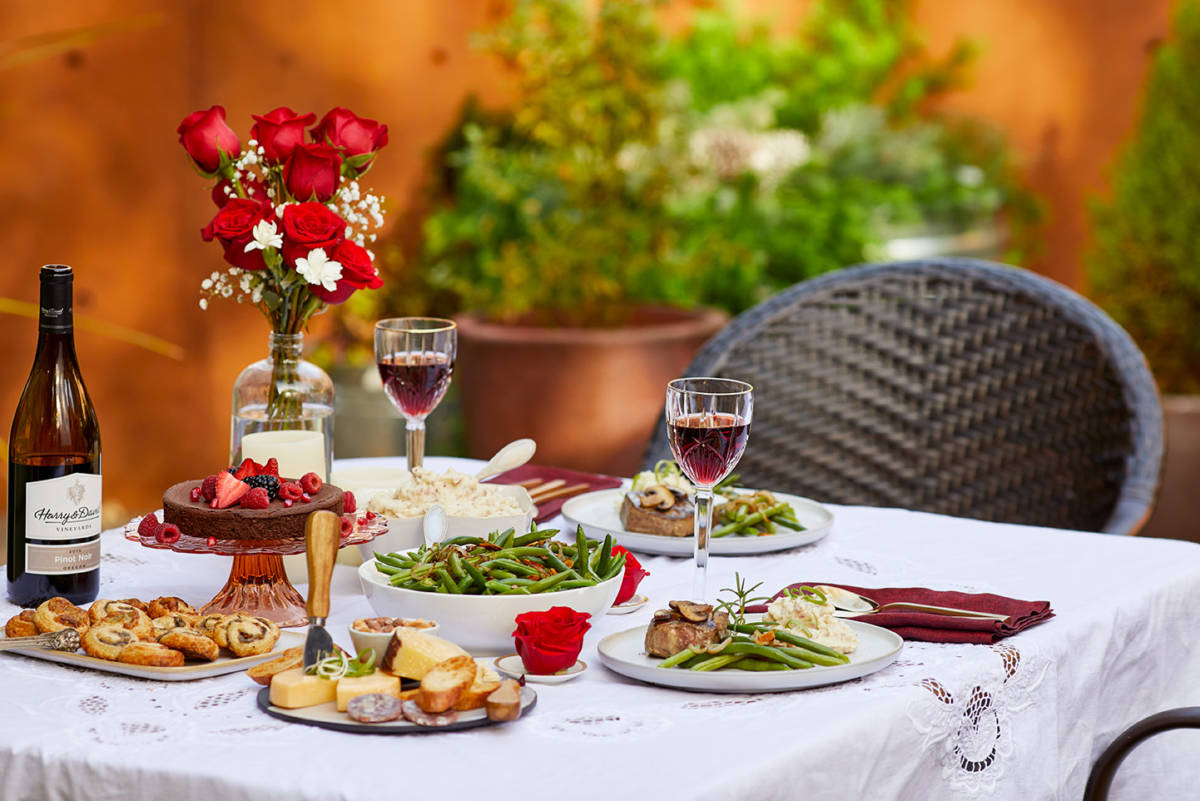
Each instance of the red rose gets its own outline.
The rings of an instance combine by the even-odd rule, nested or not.
[[[327,252],[328,258],[339,263],[342,268],[342,277],[338,282],[336,289],[331,292],[318,285],[309,286],[311,291],[327,303],[338,304],[343,302],[357,289],[377,289],[382,286],[383,282],[373,264],[369,253],[362,247],[350,241],[342,241],[334,247],[332,252]]]
[[[284,182],[290,194],[297,200],[304,201],[315,199],[322,202],[328,201],[336,192],[340,181],[342,158],[337,149],[328,145],[316,144],[299,144],[294,147],[283,171]]]
[[[240,151],[240,142],[236,134],[225,122],[225,109],[219,105],[214,105],[206,111],[196,111],[186,117],[177,128],[180,142],[199,167],[206,172],[214,173],[219,169],[221,153],[235,157]]]
[[[326,113],[311,134],[314,142],[325,143],[341,149],[347,157],[375,152],[388,143],[387,126],[373,120],[359,117],[348,109],[337,107]]]
[[[287,161],[295,147],[303,143],[305,128],[317,120],[314,113],[299,115],[287,107],[279,107],[264,115],[252,115],[256,122],[251,130],[251,136],[263,147],[266,160],[276,164]]]
[[[336,246],[345,238],[346,222],[337,214],[321,203],[312,202],[285,205],[282,221],[284,235],[283,256],[285,266],[294,267],[295,259],[301,257],[307,257],[309,251],[316,248],[323,248],[327,255],[331,254]]]
[[[589,614],[577,612],[567,607],[557,606],[543,612],[529,612],[516,616],[515,621],[517,627],[513,634],[517,650],[527,671],[534,674],[545,675],[557,673],[571,667],[577,659],[582,647],[584,633],[590,628]]]
[[[625,563],[622,583],[614,601],[614,605],[624,603],[633,597],[639,584],[649,574],[629,550],[619,545],[612,548],[613,554],[625,554]]]
[[[241,183],[244,191],[250,199],[262,202],[267,202],[266,188],[260,181],[243,177]],[[221,180],[213,187],[211,195],[213,201],[219,208],[224,206],[232,199],[237,198],[237,194],[231,190],[231,194],[226,194],[225,189],[232,186],[228,180]]]
[[[250,270],[265,270],[265,264],[261,250],[257,249],[245,253],[245,246],[252,238],[254,226],[261,220],[273,218],[273,209],[268,205],[254,200],[239,198],[233,198],[222,207],[213,219],[202,231],[202,236],[205,241],[210,241],[216,237],[224,247],[226,261],[235,266]]]

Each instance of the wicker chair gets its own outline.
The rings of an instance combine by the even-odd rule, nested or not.
[[[939,259],[852,267],[798,284],[737,317],[705,346],[687,369],[687,375],[737,377],[756,386],[751,441],[738,468],[746,485],[767,487],[834,503],[900,507],[981,519],[1125,534],[1135,532],[1152,509],[1163,455],[1163,421],[1157,389],[1143,357],[1128,335],[1098,308],[1067,288],[1023,269],[972,259]],[[646,466],[670,456],[665,423],[660,423],[646,453]]]

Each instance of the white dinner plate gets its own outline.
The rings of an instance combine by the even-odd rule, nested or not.
[[[10,653],[71,666],[128,676],[163,681],[188,681],[212,677],[245,670],[254,665],[279,657],[286,648],[304,646],[305,633],[283,630],[274,648],[269,653],[245,657],[222,656],[212,662],[190,661],[179,667],[160,667],[129,664],[92,657],[80,651],[67,652],[36,648],[24,649],[13,649]]]
[[[693,552],[693,536],[676,537],[624,531],[619,516],[619,508],[627,489],[610,489],[590,492],[570,499],[562,506],[562,514],[572,529],[580,524],[589,537],[602,540],[607,533],[612,533],[617,543],[633,551],[670,556],[691,556]],[[807,498],[774,492],[776,499],[791,504],[797,520],[806,529],[798,532],[778,526],[776,534],[760,536],[729,536],[710,539],[710,552],[714,555],[750,555],[785,550],[809,544],[823,538],[829,531],[833,522],[833,514],[823,506]]]
[[[644,644],[646,624],[605,637],[598,646],[602,663],[608,668],[629,678],[670,688],[719,693],[783,692],[845,682],[879,671],[893,662],[903,646],[902,638],[890,630],[848,619],[847,624],[857,633],[860,643],[847,664],[829,667],[821,666],[798,670],[761,672],[730,669],[701,672],[656,666],[664,660],[646,654]]]

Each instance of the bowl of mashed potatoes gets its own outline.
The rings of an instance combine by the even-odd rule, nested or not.
[[[418,466],[395,488],[373,494],[366,504],[365,509],[387,518],[390,531],[368,544],[359,546],[364,559],[372,559],[373,551],[386,552],[405,550],[423,545],[423,518],[429,508],[436,504],[444,508],[447,524],[446,537],[466,535],[484,537],[491,532],[513,528],[518,532],[529,531],[535,509],[526,489],[518,486],[481,483],[473,476],[453,469],[439,472]]]

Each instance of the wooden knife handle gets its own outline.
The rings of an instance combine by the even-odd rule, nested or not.
[[[327,617],[330,609],[330,586],[333,567],[336,560],[340,539],[340,521],[337,515],[332,512],[323,510],[311,513],[306,522],[306,556],[309,582],[307,604],[307,612],[310,617]]]

